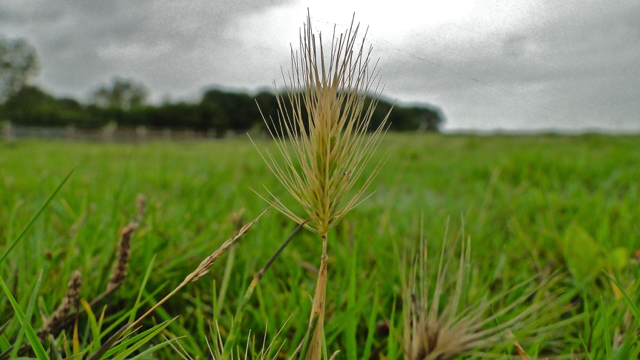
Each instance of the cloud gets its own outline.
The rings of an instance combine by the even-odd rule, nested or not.
[[[297,48],[298,32],[310,7],[313,25],[329,36],[334,25],[341,29],[348,26],[356,9],[356,20],[369,27],[368,38],[373,45],[387,96],[405,102],[431,103],[440,106],[447,116],[449,129],[534,128],[552,127],[572,129],[597,125],[640,130],[640,59],[640,4],[635,0],[624,0],[606,3],[571,0],[459,0],[439,9],[444,2],[418,2],[399,0],[392,6],[358,0],[323,1],[199,0],[189,1],[111,1],[91,2],[76,0],[44,1],[5,0],[0,5],[0,32],[11,37],[24,36],[36,47],[42,62],[41,85],[61,95],[87,96],[89,92],[116,75],[133,78],[147,85],[157,101],[167,94],[196,99],[204,88],[213,85],[250,89],[268,86],[275,78],[280,84],[280,68],[288,66],[290,42]]]
[[[461,23],[445,24],[414,33],[399,42],[380,40],[376,45],[386,55],[381,65],[386,78],[395,80],[386,83],[388,90],[415,101],[425,98],[442,106],[449,119],[448,128],[503,128],[507,129],[530,128],[583,128],[599,126],[640,130],[640,85],[637,81],[640,75],[640,36],[637,3],[627,2],[615,7],[598,7],[580,6],[576,3],[544,1],[527,8],[527,16],[500,17],[506,9],[497,10],[477,9],[477,14]]]
[[[62,91],[78,93],[107,80],[114,75],[135,77],[159,91],[181,90],[211,73],[220,72],[231,73],[226,64],[234,64],[227,54],[238,52],[237,24],[242,19],[270,7],[281,5],[284,1],[193,1],[189,2],[177,1],[156,2],[143,0],[134,2],[124,1],[94,2],[65,0],[54,2],[42,1],[27,5],[22,2],[14,1],[0,5],[1,22],[0,31],[12,36],[27,37],[37,48],[43,63],[42,81]]]

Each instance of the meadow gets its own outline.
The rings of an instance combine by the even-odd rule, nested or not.
[[[468,306],[481,296],[500,294],[520,283],[528,290],[541,283],[550,299],[516,339],[530,358],[624,359],[638,358],[640,320],[637,305],[640,301],[638,252],[640,243],[640,137],[593,135],[486,136],[388,133],[365,171],[371,171],[379,160],[386,161],[368,191],[369,195],[330,232],[325,330],[328,355],[340,349],[339,359],[402,359],[404,281],[400,270],[422,239],[426,240],[427,274],[434,278],[443,243],[448,244],[454,262],[462,255],[454,239],[470,240]],[[133,235],[128,272],[123,284],[91,310],[95,316],[79,315],[75,336],[72,325],[55,337],[57,350],[44,343],[54,359],[91,354],[115,329],[109,326],[135,308],[139,315],[169,292],[238,229],[240,222],[248,223],[269,206],[261,197],[271,192],[299,211],[250,141],[241,137],[207,142],[89,143],[24,141],[0,143],[0,249],[3,253],[71,170],[70,177],[0,266],[0,274],[36,331],[57,307],[67,292],[67,283],[76,269],[82,273],[81,298],[89,302],[107,287],[116,256],[120,231],[131,222],[140,222]],[[150,358],[142,350],[177,337],[184,353],[194,358],[208,359],[218,330],[221,338],[228,337],[232,319],[253,277],[297,224],[272,208],[201,279],[184,287],[143,322],[142,330],[179,316],[129,357]],[[292,354],[307,330],[321,247],[319,239],[304,229],[293,238],[258,284],[242,318],[237,353],[245,355],[245,342],[254,343],[257,350],[276,335],[272,356],[283,359]],[[0,352],[26,343],[21,324],[14,319],[0,334]],[[499,346],[469,351],[476,356],[521,356],[508,337],[508,327],[500,330],[505,342]],[[493,327],[504,321],[498,313],[525,290],[504,296],[491,306]],[[15,315],[12,305],[0,295],[0,327]],[[175,341],[152,354],[156,358],[178,358]],[[273,141],[258,139],[255,146],[277,153]],[[456,266],[444,276],[455,292]],[[531,296],[513,310],[523,309],[540,296]],[[146,201],[143,212],[135,205],[141,194]],[[452,295],[444,291],[442,305]],[[257,357],[248,349],[248,358]]]

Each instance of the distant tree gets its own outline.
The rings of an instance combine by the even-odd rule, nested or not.
[[[172,103],[164,104],[158,107],[150,106],[135,109],[124,114],[124,124],[129,126],[142,125],[159,128],[171,127],[172,128],[202,130],[202,119],[198,105],[182,102],[178,103]]]
[[[74,99],[58,98],[34,86],[26,85],[0,105],[0,119],[8,119],[16,124],[42,126],[75,126],[85,128],[96,128],[111,123],[126,127],[147,126],[157,128],[174,128],[213,132],[220,137],[230,132],[261,131],[287,135],[279,119],[283,116],[274,93],[264,91],[253,96],[243,93],[234,93],[213,89],[205,92],[201,101],[197,104],[184,102],[174,103],[167,101],[160,106],[144,105],[147,92],[144,86],[131,80],[115,78],[111,86],[104,86],[94,93],[94,103],[89,105],[83,104]],[[375,129],[382,121],[392,107],[388,120],[390,131],[438,131],[445,118],[440,110],[429,105],[407,106],[395,105],[381,98],[372,114],[370,128]],[[293,110],[290,103],[285,99],[283,105],[287,114],[291,115]],[[301,115],[305,122],[309,121],[306,111],[303,107]],[[372,100],[369,96],[365,101],[364,106],[365,112]],[[266,125],[263,119],[263,115],[267,120]],[[289,96],[283,93],[279,96]]]
[[[0,36],[0,103],[4,103],[8,99],[20,91],[31,77],[37,75],[39,71],[39,63],[35,48],[30,45],[25,39],[10,39]]]
[[[6,118],[17,124],[26,125],[48,126],[87,125],[91,125],[92,118],[88,117],[82,105],[74,99],[58,99],[34,86],[26,85],[18,92],[9,98],[4,104],[0,113],[0,117]]]
[[[210,110],[215,109],[216,118],[212,119],[213,127],[218,128],[224,127],[233,131],[245,131],[251,128],[255,124],[262,121],[261,116],[254,98],[244,93],[234,93],[226,92],[216,89],[212,89],[205,92],[200,104],[202,107]]]
[[[277,114],[278,108],[277,102],[276,95],[270,92],[266,91],[262,91],[255,96],[255,102],[258,109],[261,114],[260,118],[256,119],[257,124],[262,127],[264,127],[263,116],[268,122],[270,118],[277,118]]]
[[[104,108],[125,110],[126,111],[143,106],[146,102],[148,95],[148,90],[143,84],[130,79],[115,77],[112,81],[112,85],[105,85],[101,87],[92,94],[92,101],[96,106]]]
[[[441,109],[437,108],[432,109],[426,108],[417,108],[416,112],[420,122],[418,129],[431,132],[440,132],[442,126],[445,121],[445,117]]]
[[[402,106],[397,104],[393,105],[392,109],[392,103],[385,99],[381,99],[373,113],[370,128],[375,128],[391,109],[388,119],[390,130],[397,131],[414,131],[418,130],[432,132],[439,132],[441,126],[444,122],[444,114],[437,108],[427,105]]]

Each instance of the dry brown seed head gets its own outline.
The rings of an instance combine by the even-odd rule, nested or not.
[[[65,318],[73,308],[77,307],[79,301],[82,279],[80,271],[76,270],[73,273],[68,283],[67,291],[60,305],[45,322],[39,333],[40,339],[45,339],[51,331],[57,327]]]
[[[118,245],[118,250],[116,264],[108,285],[106,291],[109,292],[113,291],[121,285],[126,276],[128,267],[128,262],[130,255],[131,240],[133,233],[138,227],[138,223],[132,223],[123,228],[121,236]]]

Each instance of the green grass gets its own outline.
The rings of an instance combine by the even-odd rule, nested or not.
[[[464,223],[465,233],[471,237],[472,291],[498,293],[534,275],[561,274],[551,290],[573,295],[557,306],[566,310],[540,326],[569,323],[529,341],[518,339],[530,355],[587,354],[590,359],[637,357],[639,320],[628,305],[640,302],[637,280],[640,271],[634,255],[640,244],[640,137],[578,136],[464,136],[388,134],[370,168],[386,153],[389,159],[370,188],[376,191],[331,231],[329,246],[326,334],[329,355],[340,349],[342,358],[355,359],[377,351],[396,359],[403,353],[393,334],[401,336],[401,280],[395,248],[404,249],[418,242],[422,232],[427,240],[430,256],[438,254],[449,218],[452,237]],[[244,207],[247,223],[268,206],[251,188],[265,195],[263,185],[278,196],[290,200],[248,140],[234,139],[213,142],[129,144],[103,144],[29,141],[0,144],[0,254],[4,252],[72,169],[74,173],[0,266],[0,274],[22,309],[27,309],[41,269],[43,272],[35,310],[29,320],[35,331],[43,324],[38,313],[51,314],[60,303],[73,270],[83,272],[82,297],[89,301],[104,290],[108,282],[116,250],[119,230],[136,217],[135,198],[140,193],[147,197],[147,213],[134,236],[129,274],[122,287],[108,299],[104,328],[133,307],[141,290],[143,302],[137,315],[166,294],[235,231],[229,215]],[[203,279],[189,285],[155,312],[144,329],[181,315],[164,330],[168,336],[186,336],[179,341],[189,355],[206,358],[211,321],[216,320],[224,337],[250,280],[296,225],[277,211],[269,211],[241,241],[233,254],[233,267],[226,266],[230,253],[223,256]],[[316,276],[305,264],[317,266],[321,250],[318,238],[304,231],[284,250],[257,287],[242,323],[241,336],[254,335],[259,349],[266,327],[272,336],[282,326],[283,353],[290,354],[305,334]],[[92,349],[92,326],[85,315],[78,323],[79,344]],[[15,319],[0,337],[0,354],[24,329]],[[218,317],[214,320],[213,293],[219,291],[227,268],[229,283]],[[0,297],[0,326],[15,315],[11,303]],[[391,338],[371,333],[373,326],[393,318]],[[177,357],[169,345],[156,353],[163,358]],[[144,290],[139,287],[155,254],[155,260]],[[605,272],[611,272],[623,288],[621,293]],[[257,142],[258,147],[274,149],[271,142]],[[71,344],[72,332],[64,334]],[[294,211],[303,211],[288,201]],[[92,309],[97,318],[103,311]]]

